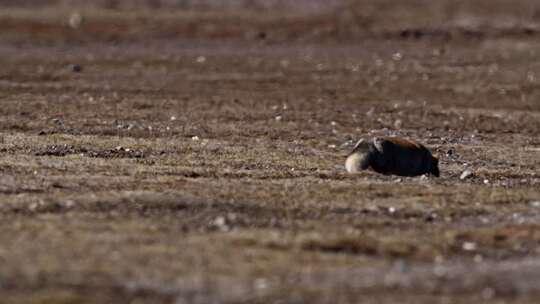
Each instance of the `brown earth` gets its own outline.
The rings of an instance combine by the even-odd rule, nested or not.
[[[230,8],[210,1],[173,6],[172,2],[97,1],[91,6],[78,1],[42,1],[38,10],[33,2],[0,1],[0,303],[538,303],[540,290],[540,6],[533,1],[371,1],[313,1],[308,8],[277,0],[273,6],[232,0]],[[395,135],[419,140],[440,156],[441,177],[403,178],[372,173],[346,174],[343,160],[357,138],[377,135]],[[469,179],[459,179],[465,169],[474,173]]]

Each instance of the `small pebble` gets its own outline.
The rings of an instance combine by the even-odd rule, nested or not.
[[[257,289],[267,289],[269,286],[268,280],[267,280],[263,278],[258,278],[254,280],[254,287]]]
[[[71,13],[68,20],[68,24],[71,28],[76,29],[80,28],[81,25],[83,21],[83,16],[78,12],[74,12],[72,13]]]
[[[531,206],[536,207],[540,207],[540,201],[532,201],[530,204]]]
[[[463,250],[469,251],[473,251],[477,249],[477,247],[476,243],[472,242],[464,242],[462,246]]]
[[[223,216],[218,216],[210,222],[211,227],[217,228],[220,231],[225,232],[230,231],[231,227],[228,225],[227,218],[226,218]]]
[[[73,72],[78,73],[82,72],[83,69],[81,65],[77,64],[73,64],[71,65],[70,66],[70,70]]]
[[[72,200],[68,200],[64,202],[64,206],[67,208],[70,208],[74,206],[75,204],[76,203]]]
[[[226,220],[223,216],[219,216],[214,219],[213,224],[217,226],[224,226],[226,224]]]
[[[474,256],[474,261],[477,263],[481,263],[483,260],[483,256],[479,254],[478,254]]]
[[[463,180],[471,177],[475,174],[470,170],[465,170],[465,172],[464,170],[460,176],[460,179]]]

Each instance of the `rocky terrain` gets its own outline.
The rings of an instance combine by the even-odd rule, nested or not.
[[[530,303],[537,303],[540,290],[540,4],[530,1],[338,1],[199,1],[2,1],[0,7],[0,290],[2,303]],[[368,171],[356,174],[346,174],[343,161],[357,138],[380,135],[402,136],[422,142],[440,157],[441,178],[384,176]]]

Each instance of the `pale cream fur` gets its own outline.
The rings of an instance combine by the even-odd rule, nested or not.
[[[362,153],[352,153],[347,157],[345,165],[346,169],[349,173],[353,173],[361,171],[360,170],[360,163],[362,160],[364,156]]]
[[[347,157],[345,165],[347,172],[352,173],[358,172],[361,171],[360,166],[368,151],[368,143],[364,139],[360,139],[355,145],[351,154]]]

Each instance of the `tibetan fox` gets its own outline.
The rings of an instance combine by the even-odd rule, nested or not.
[[[413,141],[395,137],[376,137],[369,141],[363,139],[359,140],[346,160],[345,166],[348,172],[352,173],[370,168],[376,172],[388,175],[390,174],[402,176],[416,176],[424,174],[431,174],[439,178],[438,158],[433,156],[429,150],[421,144]]]

